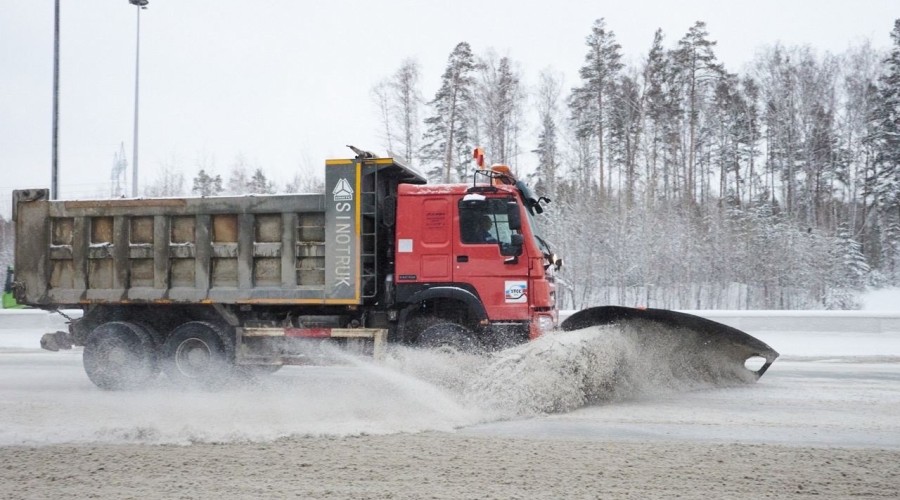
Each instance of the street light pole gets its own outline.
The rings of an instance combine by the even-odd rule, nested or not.
[[[59,112],[59,43],[60,11],[60,0],[55,0],[54,15],[54,53],[53,76],[52,130],[51,175],[51,190],[50,194],[51,200],[55,200],[59,198],[58,185],[58,132],[59,128],[58,124]]]
[[[129,0],[129,3],[137,7],[136,26],[136,51],[135,74],[134,122],[133,151],[132,197],[138,198],[138,140],[139,118],[139,89],[140,45],[140,12],[148,7],[149,0]]]

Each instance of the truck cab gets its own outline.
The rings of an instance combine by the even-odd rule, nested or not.
[[[397,211],[395,285],[398,302],[413,304],[401,319],[406,342],[422,344],[456,344],[469,342],[457,338],[468,335],[479,346],[495,348],[526,341],[554,328],[558,318],[555,297],[554,274],[559,262],[540,237],[534,215],[542,212],[541,203],[521,181],[517,181],[506,169],[496,166],[476,173],[472,184],[417,185],[403,184],[398,187]]]

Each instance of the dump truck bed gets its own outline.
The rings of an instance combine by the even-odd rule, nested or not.
[[[16,277],[24,303],[39,306],[56,306],[73,304],[142,302],[251,303],[350,303],[359,299],[330,298],[326,285],[327,262],[325,196],[317,194],[223,197],[49,201],[47,190],[16,191],[14,198],[16,225]]]

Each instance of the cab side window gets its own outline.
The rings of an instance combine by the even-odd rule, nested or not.
[[[475,202],[464,200],[459,203],[460,225],[459,232],[462,244],[509,244],[514,231],[510,229],[507,212],[506,199],[486,199]]]

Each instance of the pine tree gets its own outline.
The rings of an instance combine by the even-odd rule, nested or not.
[[[608,117],[611,97],[618,74],[624,65],[621,61],[621,47],[616,41],[614,33],[606,28],[605,19],[601,18],[595,21],[590,34],[586,38],[587,51],[584,64],[579,71],[583,86],[574,89],[570,106],[581,136],[588,134],[596,141],[597,147],[598,175],[599,189],[601,193],[611,190],[611,183],[607,182],[604,170],[606,152],[604,143],[607,132],[605,128]]]
[[[663,35],[661,30],[657,29],[644,67],[643,78],[645,87],[644,98],[644,130],[646,150],[645,154],[647,190],[646,195],[649,201],[656,199],[659,187],[660,165],[662,162],[662,196],[666,197],[669,193],[669,180],[668,167],[663,150],[665,139],[664,129],[668,118],[668,100],[666,95],[668,71],[668,62],[667,53],[662,45]]]
[[[477,68],[474,56],[468,43],[460,42],[449,55],[447,67],[444,72],[441,85],[434,98],[429,104],[432,108],[432,115],[425,120],[426,130],[424,139],[425,143],[421,153],[422,161],[431,167],[426,174],[433,180],[449,182],[463,179],[469,163],[470,139],[470,130],[473,120],[473,94],[475,81],[472,74]]]
[[[609,135],[611,139],[609,158],[612,164],[618,165],[622,170],[620,176],[620,191],[624,191],[625,204],[630,207],[634,202],[637,179],[636,164],[641,135],[642,102],[643,98],[636,78],[627,75],[621,77],[616,83],[612,97],[612,104],[610,116]],[[624,186],[621,185],[624,179]]]
[[[216,196],[221,194],[223,190],[222,180],[221,175],[218,174],[214,177],[210,176],[204,169],[201,169],[193,180],[192,193],[202,196]]]
[[[538,163],[534,173],[535,185],[538,192],[546,192],[552,198],[556,198],[556,191],[560,169],[560,159],[557,117],[561,87],[558,77],[546,69],[541,74],[536,98],[539,123],[538,144],[532,152],[538,156]]]
[[[889,216],[900,216],[900,19],[896,19],[891,36],[893,47],[884,61],[885,69],[878,82],[879,102],[875,111],[876,133],[876,169],[874,174],[873,187],[877,197],[877,202]]]
[[[254,172],[248,184],[248,192],[255,194],[271,194],[275,192],[273,183],[268,180],[261,168],[257,168]]]
[[[734,206],[741,206],[742,173],[741,169],[745,156],[746,146],[751,142],[752,132],[751,118],[748,112],[749,105],[742,94],[737,75],[725,75],[716,86],[713,97],[713,107],[709,120],[713,129],[711,149],[714,165],[718,172],[719,184],[718,195],[722,201],[727,200]]]
[[[864,289],[870,269],[862,252],[861,246],[849,233],[846,226],[842,224],[831,248],[831,268],[826,278],[825,295],[823,299],[826,309],[854,309],[858,307],[855,296]]]
[[[716,42],[708,39],[709,34],[706,30],[706,24],[698,20],[678,43],[678,48],[673,52],[672,57],[685,91],[687,120],[688,126],[687,161],[685,168],[685,195],[688,200],[696,200],[697,174],[696,169],[699,129],[701,122],[701,111],[708,97],[709,90],[724,73],[722,66],[716,62],[716,57],[713,51]]]
[[[864,199],[871,197],[872,212],[866,220],[874,220],[869,231],[873,236],[873,247],[878,249],[877,256],[886,275],[896,285],[900,276],[900,246],[897,242],[900,235],[900,19],[896,19],[891,34],[892,48],[883,61],[883,71],[873,91],[873,100],[868,119],[867,135],[863,143],[872,151],[871,166],[867,167],[864,182]]]

